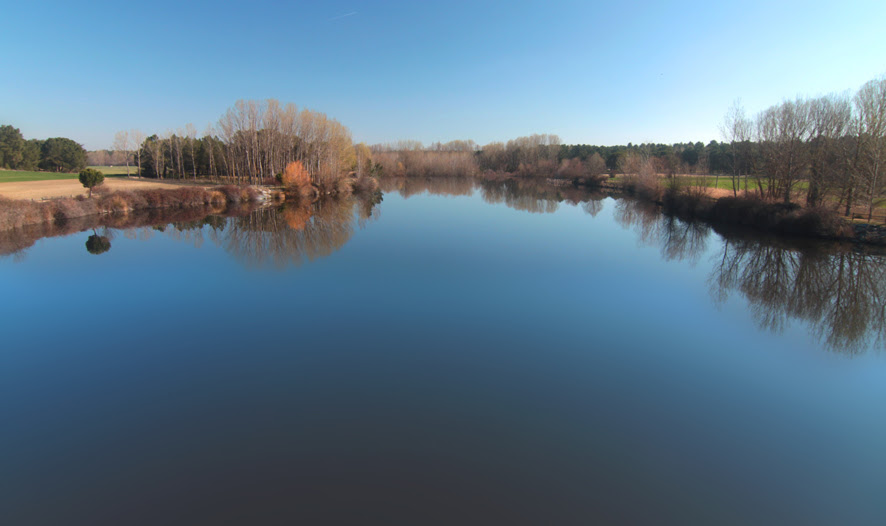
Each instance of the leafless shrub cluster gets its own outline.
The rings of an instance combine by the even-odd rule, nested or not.
[[[475,175],[478,171],[473,152],[467,151],[432,150],[381,150],[373,154],[373,159],[381,168],[381,173],[387,176],[400,177],[406,176],[415,177],[463,177]]]

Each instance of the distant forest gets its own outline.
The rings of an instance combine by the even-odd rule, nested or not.
[[[832,94],[810,99],[799,98],[774,105],[749,118],[738,102],[729,109],[721,125],[724,142],[626,145],[621,146],[564,145],[556,135],[536,135],[479,146],[471,141],[457,141],[425,147],[413,141],[372,147],[373,162],[382,165],[384,173],[398,175],[458,175],[466,172],[487,175],[501,174],[596,181],[605,173],[627,175],[639,181],[639,186],[660,187],[660,176],[722,174],[731,177],[733,194],[743,191],[770,200],[789,202],[797,191],[804,192],[806,204],[815,207],[828,203],[843,207],[847,216],[854,205],[863,205],[871,218],[873,209],[886,201],[886,77],[867,82],[854,95]]]
[[[87,162],[87,152],[79,143],[67,138],[51,138],[43,140],[35,139],[25,140],[19,129],[9,125],[0,125],[0,168],[18,170],[43,170],[57,172],[69,172],[78,171],[84,168]]]
[[[868,82],[854,94],[834,94],[808,99],[786,100],[748,118],[738,102],[729,110],[721,125],[722,141],[604,146],[582,144],[564,145],[558,136],[549,134],[533,135],[481,146],[470,140],[424,145],[414,140],[382,145],[353,144],[349,128],[322,113],[274,101],[239,101],[199,137],[193,125],[159,135],[146,136],[138,130],[118,132],[111,150],[90,153],[90,162],[100,165],[108,163],[131,164],[138,175],[155,178],[210,178],[248,184],[273,183],[291,162],[300,162],[315,185],[328,185],[347,176],[434,176],[499,175],[569,179],[589,183],[615,173],[653,180],[662,176],[719,174],[731,176],[733,193],[743,190],[770,200],[789,201],[797,191],[804,191],[807,205],[820,206],[826,202],[845,207],[846,213],[855,205],[864,205],[870,213],[886,199],[886,77]],[[8,125],[0,127],[0,168],[75,171],[86,165],[86,152],[71,139],[24,140],[19,130]]]

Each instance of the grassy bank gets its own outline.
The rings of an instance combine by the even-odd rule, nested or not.
[[[127,176],[127,166],[88,166],[88,168],[95,169],[100,171],[106,176]],[[132,176],[136,176],[137,172],[137,168],[133,165],[130,165],[129,170],[129,174]]]
[[[76,180],[78,177],[78,173],[62,173],[34,171],[4,170],[0,170],[0,183],[13,182],[46,181],[44,180],[67,180],[72,179]]]
[[[25,182],[36,181],[59,180],[77,180],[80,173],[66,172],[37,171],[7,170],[4,169],[0,171],[0,183],[9,182]],[[126,167],[112,166],[89,166],[88,168],[99,170],[107,177],[113,177],[126,176]],[[130,167],[130,172],[134,176],[136,172],[134,167]]]

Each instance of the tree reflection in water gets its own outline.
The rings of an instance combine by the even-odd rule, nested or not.
[[[562,202],[574,205],[582,205],[586,212],[594,217],[602,210],[605,194],[574,186],[564,181],[552,182],[546,179],[518,178],[506,178],[480,179],[468,177],[385,177],[380,180],[382,190],[386,192],[396,192],[405,198],[423,194],[450,196],[471,196],[478,187],[483,200],[490,204],[503,204],[516,210],[534,213],[555,213]]]
[[[718,264],[714,266],[710,279],[713,295],[719,301],[725,301],[731,291],[738,291],[749,300],[754,317],[760,326],[775,331],[783,330],[789,317],[808,321],[817,337],[830,348],[854,354],[870,346],[882,346],[886,333],[886,317],[883,310],[886,305],[886,258],[851,246],[838,246],[828,250],[812,247],[794,249],[749,239],[731,239],[726,237]]]
[[[706,248],[711,231],[709,226],[700,222],[684,222],[672,216],[663,215],[658,206],[650,202],[624,198],[617,200],[614,215],[615,221],[625,228],[634,228],[642,245],[660,245],[662,258],[668,261],[687,261],[694,266]]]
[[[248,266],[262,266],[270,263],[276,266],[299,265],[305,262],[328,256],[346,244],[352,236],[356,228],[362,228],[366,222],[377,218],[377,201],[343,197],[322,200],[314,204],[297,207],[289,205],[282,208],[271,208],[259,209],[243,217],[231,218],[220,246]]]
[[[648,202],[623,198],[615,200],[614,219],[622,227],[635,231],[641,244],[659,247],[662,259],[697,263],[713,244],[717,244],[708,281],[715,304],[723,303],[736,291],[748,300],[754,320],[762,328],[781,332],[792,318],[806,321],[821,343],[834,350],[854,354],[886,342],[886,257],[883,253],[848,244],[801,241],[764,236],[756,232],[715,229],[723,241],[712,236],[712,227],[700,222],[687,222],[662,214],[658,206]],[[287,203],[284,207],[228,210],[226,217],[213,210],[147,211],[125,215],[82,218],[60,224],[46,224],[0,233],[0,254],[12,254],[19,259],[37,239],[105,227],[103,235],[110,245],[114,229],[121,229],[128,239],[146,239],[158,233],[199,246],[207,242],[221,247],[247,266],[294,265],[328,256],[348,242],[356,230],[378,217],[381,193],[372,196],[328,198],[314,204]],[[593,218],[603,210],[606,196],[579,188],[526,179],[512,179],[496,181],[461,178],[383,178],[382,187],[407,197],[426,192],[436,195],[471,195],[478,188],[484,201],[534,213],[554,213],[563,202],[579,206]]]
[[[386,193],[398,192],[402,197],[407,198],[427,192],[432,195],[455,196],[472,196],[477,181],[471,177],[382,177],[380,181],[380,188]]]
[[[847,244],[813,242],[763,236],[755,232],[721,230],[722,247],[713,258],[713,266],[708,280],[714,301],[720,305],[735,291],[747,299],[753,317],[759,327],[776,332],[784,330],[791,318],[807,321],[818,339],[830,349],[855,355],[870,347],[881,347],[886,341],[886,256],[873,250]],[[636,229],[641,243],[660,247],[663,259],[696,262],[707,247],[711,227],[697,222],[690,223],[662,214],[654,204],[628,199],[620,199],[616,206],[615,218],[623,227]]]
[[[493,204],[502,203],[513,209],[533,213],[555,213],[562,202],[572,205],[580,205],[589,215],[596,216],[603,208],[605,194],[574,186],[570,184],[555,184],[546,180],[524,179],[515,178],[502,180],[485,180],[480,183],[483,201]]]

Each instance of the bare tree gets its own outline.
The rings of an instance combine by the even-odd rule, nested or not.
[[[859,162],[862,190],[867,201],[868,209],[868,222],[872,219],[874,206],[883,199],[886,188],[886,133],[886,77],[866,83],[853,98],[856,112],[855,127],[855,137],[858,142],[860,155]]]
[[[115,139],[113,145],[113,149],[124,154],[127,170],[127,177],[131,177],[130,170],[131,144],[130,136],[128,131],[118,131],[115,135]]]
[[[130,140],[134,147],[136,152],[137,162],[137,172],[139,179],[141,176],[141,167],[142,165],[141,160],[142,146],[146,138],[144,133],[140,130],[136,129],[132,129],[129,133]]]
[[[746,116],[742,105],[740,99],[736,99],[733,104],[729,109],[720,128],[721,134],[725,140],[729,141],[731,150],[732,180],[733,195],[736,196],[740,186],[742,169],[743,151],[742,147],[746,142],[750,140],[751,130],[751,123]],[[745,191],[747,191],[747,182],[745,178]]]
[[[772,198],[781,197],[786,203],[790,201],[791,193],[795,185],[801,178],[807,168],[808,159],[807,142],[810,129],[809,102],[800,99],[794,101],[786,101],[778,105],[773,106],[758,114],[756,124],[757,137],[762,153],[762,174],[766,181],[765,194]],[[758,177],[758,185],[762,195],[765,191]]]
[[[810,101],[810,123],[811,127],[809,143],[810,164],[808,177],[807,204],[814,207],[822,204],[825,196],[839,181],[846,167],[840,156],[839,143],[847,131],[851,118],[851,104],[845,96],[827,95]]]
[[[214,162],[214,140],[215,130],[211,124],[206,126],[203,136],[203,142],[206,148],[208,148],[207,155],[208,156],[209,172],[212,177],[217,179],[217,174]]]
[[[185,128],[185,133],[187,142],[187,146],[189,150],[192,167],[193,178],[196,182],[197,176],[197,162],[195,152],[195,145],[197,132],[195,127],[192,123],[188,123]]]

